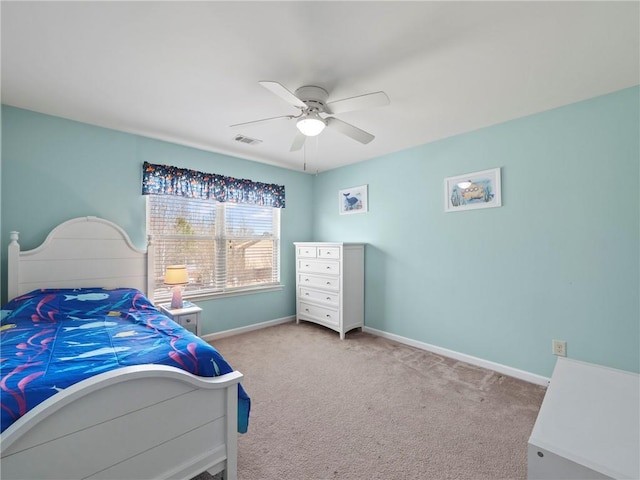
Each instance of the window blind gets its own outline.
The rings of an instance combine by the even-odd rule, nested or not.
[[[183,292],[185,296],[241,290],[279,284],[280,278],[280,209],[256,205],[227,203],[166,195],[148,195],[147,200],[147,230],[155,246],[155,284],[154,299],[169,298],[170,293],[164,283],[164,273],[167,265],[186,264],[190,282]]]

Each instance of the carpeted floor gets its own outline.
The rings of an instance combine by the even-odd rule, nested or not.
[[[239,435],[238,473],[241,480],[390,479],[526,479],[526,448],[528,439],[545,392],[545,388],[358,331],[350,332],[344,341],[334,332],[312,324],[288,323],[215,341],[214,345],[234,367],[245,375],[242,383],[253,400],[248,434]]]

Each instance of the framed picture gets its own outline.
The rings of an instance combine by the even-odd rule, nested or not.
[[[367,185],[363,185],[361,186],[348,188],[339,191],[338,195],[339,205],[339,212],[341,215],[348,214],[364,213],[368,211]]]
[[[445,212],[452,212],[466,210],[497,207],[501,207],[501,171],[499,167],[494,169],[488,170],[451,177],[445,178]]]

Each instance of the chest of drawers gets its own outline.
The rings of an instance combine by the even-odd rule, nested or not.
[[[297,308],[296,323],[301,320],[314,322],[336,331],[340,334],[340,338],[344,340],[346,332],[355,328],[361,328],[364,324],[364,244],[332,242],[295,242],[296,254],[296,284]]]

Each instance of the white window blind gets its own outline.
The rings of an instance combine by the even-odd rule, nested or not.
[[[154,299],[170,298],[170,291],[163,283],[166,266],[179,264],[188,266],[189,284],[184,291],[184,297],[241,290],[246,290],[280,284],[280,209],[276,208],[245,204],[225,203],[166,195],[147,195],[147,231],[155,246],[155,282]]]

